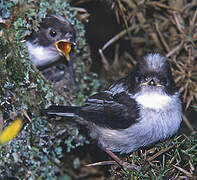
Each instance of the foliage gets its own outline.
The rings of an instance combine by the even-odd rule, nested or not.
[[[143,1],[129,0],[115,0],[113,1],[109,0],[108,3],[113,10],[118,23],[122,26],[123,30],[119,33],[109,39],[103,46],[100,51],[102,61],[108,77],[118,78],[127,74],[129,69],[134,65],[137,59],[151,52],[158,52],[166,56],[172,62],[172,71],[175,78],[175,81],[183,98],[186,110],[191,104],[196,104],[197,96],[196,97],[197,79],[197,54],[196,50],[197,46],[197,32],[196,21],[197,23],[196,9],[197,5],[195,0],[175,0],[153,1],[147,0]],[[114,51],[114,58],[113,63],[110,64],[110,58],[105,57],[105,50],[111,46],[115,44],[117,48]],[[130,45],[129,48],[120,43],[118,40],[125,40]],[[121,45],[124,50],[120,51]],[[117,74],[113,72],[118,72]]]
[[[187,138],[186,134],[181,136],[177,136],[172,139],[170,143],[169,140],[162,143],[158,143],[152,148],[148,148],[144,151],[140,151],[133,153],[130,157],[130,163],[134,163],[142,168],[138,171],[133,171],[115,170],[111,169],[111,175],[113,180],[122,178],[123,179],[142,179],[140,178],[147,179],[169,179],[169,177],[172,179],[189,179],[187,178],[195,179],[197,176],[196,172],[197,162],[197,147],[196,143],[197,139],[197,134]]]
[[[80,61],[75,63],[76,68],[81,73],[80,77],[76,74],[80,89],[78,93],[82,95],[76,103],[82,103],[87,95],[83,95],[87,90],[91,93],[97,90],[99,83],[96,76],[87,74],[85,66],[85,62],[88,56],[84,36],[84,25],[75,18],[76,13],[65,0],[47,1],[42,0],[38,1],[20,1],[13,0],[9,1],[1,1],[0,6],[1,18],[0,29],[0,47],[1,51],[0,58],[0,75],[1,79],[0,84],[0,110],[4,122],[0,122],[2,126],[6,127],[13,120],[15,116],[22,116],[23,120],[23,129],[15,139],[7,144],[0,147],[0,176],[8,177],[13,176],[26,179],[56,179],[60,174],[59,170],[61,159],[63,155],[63,151],[62,147],[66,147],[67,152],[78,146],[81,146],[88,141],[80,134],[77,126],[71,122],[67,124],[52,122],[46,116],[41,115],[40,110],[53,103],[58,104],[66,104],[73,101],[73,97],[77,94],[71,94],[67,97],[62,96],[55,91],[51,84],[47,82],[35,67],[33,66],[28,58],[28,54],[23,40],[26,35],[30,34],[33,29],[36,30],[43,17],[50,14],[64,15],[75,27],[77,34],[77,50]],[[87,86],[90,82],[91,87]]]
[[[90,24],[92,19],[97,20],[102,23],[92,23],[86,27],[92,32],[89,32],[90,38],[94,37],[95,42],[100,41],[101,36],[104,44],[94,45],[94,52],[100,52],[95,55],[98,60],[102,61],[102,68],[98,71],[103,84],[109,84],[109,81],[113,81],[127,75],[130,70],[135,64],[138,59],[148,53],[153,52],[159,52],[168,58],[172,65],[172,71],[183,102],[183,109],[191,111],[191,107],[197,109],[196,103],[197,97],[197,53],[196,49],[197,41],[197,13],[196,9],[197,5],[195,0],[164,0],[156,1],[146,0],[142,1],[132,0],[85,0],[81,1],[71,0],[76,5],[87,8],[88,13],[82,17],[89,17]],[[116,167],[111,169],[111,174],[110,179],[170,179],[196,179],[196,136],[187,137],[183,136],[173,140],[175,145],[169,149],[159,144],[156,145],[156,151],[152,152],[155,158],[150,159],[149,148],[147,153],[143,153],[139,150],[137,154],[133,153],[131,157],[127,156],[127,161],[131,161],[139,165],[143,168],[139,173],[134,171],[126,172]],[[106,11],[110,11],[117,24],[111,22],[103,19],[102,13]],[[112,32],[108,35],[112,29],[108,30],[110,26],[114,27],[114,24],[121,29],[120,32]],[[183,116],[183,124],[190,124],[186,117],[187,116]],[[193,127],[189,125],[190,130],[195,134],[195,121]],[[102,27],[103,37],[96,30]],[[96,12],[90,11],[92,7]],[[110,24],[106,27],[102,24]],[[188,154],[182,153],[187,152]],[[94,25],[97,27],[92,27]]]

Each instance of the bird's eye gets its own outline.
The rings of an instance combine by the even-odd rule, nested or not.
[[[136,81],[140,83],[146,81],[146,77],[142,75],[137,77]]]
[[[51,37],[55,37],[57,34],[57,32],[55,30],[51,29],[49,33]]]
[[[168,82],[167,78],[161,78],[160,80],[160,84],[165,86],[165,84],[166,86]]]

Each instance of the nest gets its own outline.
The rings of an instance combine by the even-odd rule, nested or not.
[[[125,76],[135,63],[138,58],[150,52],[158,52],[166,56],[171,61],[173,74],[179,91],[182,95],[186,110],[191,104],[196,104],[197,94],[197,86],[196,82],[197,76],[197,65],[196,67],[197,53],[196,47],[197,39],[197,9],[196,11],[197,3],[195,0],[191,1],[185,0],[176,0],[170,1],[166,0],[162,1],[144,1],[116,0],[114,1],[107,1],[108,7],[112,9],[117,22],[122,28],[122,31],[112,37],[98,50],[103,64],[104,70],[101,74],[104,74],[105,79],[108,77],[115,79]],[[106,50],[115,44],[113,59],[106,55]],[[129,48],[123,48],[126,50],[120,51],[120,47],[124,45],[118,40],[125,40],[129,46]],[[80,1],[78,4],[86,2],[90,3],[92,1]],[[102,4],[107,2],[100,1]]]
[[[175,81],[183,98],[183,103],[184,101],[186,110],[192,102],[193,104],[196,99],[195,91],[197,87],[196,81],[197,73],[197,68],[196,64],[197,56],[196,46],[197,38],[197,28],[196,24],[197,20],[197,12],[196,8],[197,4],[195,1],[168,1],[158,2],[150,1],[132,2],[128,0],[117,0],[112,4],[116,13],[117,21],[123,20],[127,32],[123,38],[127,38],[135,48],[135,53],[139,56],[141,55],[142,47],[145,52],[149,52],[155,50],[160,52],[170,59],[172,63],[172,72],[175,77]],[[130,54],[129,52],[126,53]]]

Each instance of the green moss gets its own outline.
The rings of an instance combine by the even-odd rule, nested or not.
[[[153,148],[145,148],[148,150],[145,152],[139,151],[134,153],[129,159],[133,163],[141,167],[140,171],[126,171],[121,170],[119,171],[115,170],[111,170],[111,175],[113,180],[120,179],[120,178],[125,179],[170,179],[176,179],[180,177],[190,178],[183,172],[187,172],[191,173],[192,179],[195,179],[196,177],[195,167],[197,166],[197,144],[196,146],[197,140],[197,134],[189,137],[185,135],[180,136],[175,136],[172,140],[161,143],[157,143]],[[176,168],[180,166],[181,170]]]
[[[96,75],[87,75],[84,62],[88,56],[84,35],[84,25],[75,18],[76,13],[65,0],[49,1],[40,0],[35,2],[30,0],[26,1],[17,1],[13,0],[9,2],[1,1],[0,10],[5,9],[3,18],[7,18],[5,24],[0,24],[3,34],[0,38],[0,74],[1,78],[0,85],[0,102],[4,101],[10,97],[13,101],[4,103],[1,107],[3,115],[7,114],[10,118],[4,121],[4,127],[11,121],[11,114],[14,112],[23,117],[24,121],[24,128],[16,138],[7,144],[0,147],[0,175],[5,176],[15,176],[27,179],[57,179],[59,166],[63,155],[62,147],[66,147],[67,151],[71,151],[75,147],[81,146],[88,141],[80,134],[77,126],[73,123],[58,123],[53,119],[51,120],[47,117],[41,115],[40,110],[53,103],[60,104],[66,104],[70,102],[77,104],[81,104],[87,96],[87,92],[91,94],[97,90],[99,83]],[[75,26],[77,33],[77,47],[76,51],[81,53],[78,56],[81,61],[76,62],[75,66],[76,72],[76,77],[81,90],[75,94],[71,94],[66,98],[57,93],[53,88],[32,65],[28,57],[27,50],[23,41],[24,37],[31,32],[32,28],[36,30],[42,18],[50,14],[65,15],[71,23]],[[31,119],[32,123],[30,123],[22,112],[22,108],[26,110]],[[72,99],[73,96],[77,96],[77,101]],[[66,176],[68,180],[70,177]]]

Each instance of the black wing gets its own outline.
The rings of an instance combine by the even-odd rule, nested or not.
[[[98,125],[103,127],[107,127],[113,129],[123,129],[127,128],[133,124],[136,123],[139,116],[139,109],[137,105],[135,100],[130,97],[126,92],[117,93],[114,95],[108,91],[104,92],[102,92],[92,96],[87,100],[85,104],[79,111],[79,115],[85,119],[85,120],[93,122]]]

